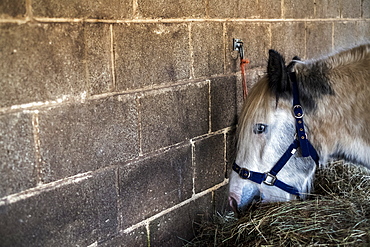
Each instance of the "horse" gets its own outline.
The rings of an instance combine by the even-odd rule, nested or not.
[[[326,164],[331,159],[343,159],[370,168],[370,43],[361,45],[337,52],[318,59],[303,61],[296,56],[286,65],[283,55],[274,50],[269,50],[267,73],[257,82],[253,85],[243,107],[239,118],[236,136],[236,156],[229,179],[229,204],[234,212],[244,212],[254,201],[263,202],[279,202],[300,199],[304,200],[311,192],[316,168]]]

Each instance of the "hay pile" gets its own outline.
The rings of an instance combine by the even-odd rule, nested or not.
[[[294,201],[283,203],[264,204],[254,205],[243,218],[238,219],[230,212],[225,215],[216,215],[211,222],[205,222],[199,225],[198,236],[185,246],[295,246],[370,246],[370,174],[368,170],[354,165],[340,163],[330,164],[327,168],[319,169],[316,175],[314,194],[307,201]]]

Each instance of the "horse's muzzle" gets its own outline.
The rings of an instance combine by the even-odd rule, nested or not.
[[[229,204],[230,207],[235,214],[239,217],[239,215],[244,213],[249,207],[251,204],[262,201],[261,200],[261,196],[259,191],[256,187],[246,185],[243,189],[243,191],[240,197],[239,197],[233,193],[230,193],[228,198]]]

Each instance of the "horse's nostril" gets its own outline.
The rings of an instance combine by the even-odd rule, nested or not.
[[[234,213],[238,213],[238,207],[236,199],[232,198],[234,197],[229,196],[228,201],[229,199],[229,204],[232,209],[234,212]]]

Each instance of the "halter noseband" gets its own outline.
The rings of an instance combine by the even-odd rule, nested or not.
[[[240,178],[247,179],[259,184],[263,183],[270,186],[275,186],[289,193],[300,197],[300,193],[298,189],[283,182],[276,177],[279,172],[293,155],[294,155],[298,148],[301,148],[301,152],[303,157],[311,156],[317,165],[318,164],[319,158],[317,152],[310,142],[307,138],[304,127],[304,123],[303,119],[304,113],[301,105],[299,99],[298,86],[296,77],[295,72],[290,72],[289,77],[292,83],[293,91],[293,114],[295,118],[296,122],[296,138],[286,151],[281,157],[270,171],[266,173],[255,172],[239,166],[234,162],[232,169],[239,174]]]

